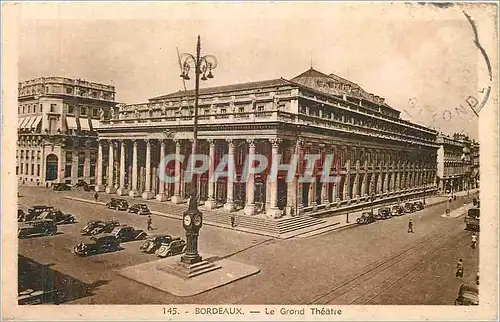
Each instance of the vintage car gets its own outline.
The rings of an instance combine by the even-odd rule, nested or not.
[[[110,233],[116,227],[121,225],[118,221],[110,221],[112,220],[104,221],[99,220],[97,221],[89,221],[85,227],[81,229],[81,235],[95,235],[103,233]]]
[[[167,244],[162,244],[155,252],[155,254],[159,257],[165,257],[174,256],[185,252],[186,248],[186,242],[182,239],[176,239]]]
[[[128,212],[130,213],[134,213],[140,215],[150,215],[151,213],[151,212],[147,206],[146,204],[133,204],[133,205],[129,207]]]
[[[19,223],[18,230],[18,238],[23,238],[35,236],[39,236],[54,235],[57,231],[57,226],[54,221],[50,220],[36,220],[27,222]]]
[[[404,209],[405,213],[411,213],[415,211],[415,208],[413,203],[409,202],[407,202],[406,204],[405,202]]]
[[[395,216],[400,216],[405,214],[405,211],[403,206],[401,205],[394,205],[392,208],[392,215]]]
[[[120,249],[120,244],[114,235],[108,234],[103,234],[96,236],[91,236],[89,241],[82,243],[77,244],[73,249],[74,253],[80,256],[87,256],[91,254],[95,254],[108,252],[112,252]]]
[[[22,222],[35,220],[36,217],[42,213],[48,211],[50,211],[54,210],[54,207],[43,205],[38,205],[28,208],[21,206],[18,207],[18,222]]]
[[[148,237],[146,233],[142,230],[137,230],[133,227],[124,225],[125,226],[120,226],[116,227],[112,230],[111,235],[115,236],[117,240],[121,242],[125,242],[137,240],[143,240],[147,238]]]
[[[53,190],[56,191],[67,191],[71,190],[71,188],[68,184],[64,183],[57,183],[53,185]]]
[[[376,219],[373,213],[369,212],[363,212],[361,217],[357,218],[356,222],[359,224],[368,224],[376,221]]]
[[[390,208],[388,207],[383,207],[378,209],[378,216],[375,218],[380,219],[387,219],[392,218],[392,212]]]
[[[86,191],[94,191],[95,189],[95,185],[87,183],[87,182],[81,180],[81,181],[74,185],[75,188],[83,188],[85,192]]]
[[[158,235],[150,238],[142,244],[141,243],[140,249],[142,252],[149,253],[153,253],[163,245],[167,245],[174,240],[179,240],[180,238],[181,237],[172,238],[172,236],[168,235]]]
[[[466,284],[461,284],[458,295],[455,301],[455,305],[466,306],[479,305],[478,287],[476,285]]]
[[[73,215],[64,213],[60,210],[58,209],[54,209],[54,210],[42,212],[41,214],[36,217],[36,220],[52,220],[57,224],[66,224],[75,223],[76,221],[75,217]]]
[[[125,199],[111,198],[111,201],[106,204],[106,206],[107,208],[112,209],[124,211],[128,210],[128,206],[129,207],[127,202]]]
[[[425,206],[424,205],[423,201],[417,201],[413,203],[413,204],[415,211],[421,210],[424,209]]]

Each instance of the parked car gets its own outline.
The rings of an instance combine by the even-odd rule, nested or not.
[[[394,205],[392,208],[392,215],[395,216],[400,216],[405,214],[405,211],[403,206],[399,205]]]
[[[94,191],[95,189],[95,185],[91,184],[88,183],[82,180],[73,186],[76,188],[83,188],[85,192],[86,191]]]
[[[186,248],[186,242],[182,239],[176,239],[167,244],[162,244],[155,252],[155,254],[159,257],[165,257],[174,256],[185,252]]]
[[[55,185],[54,183],[53,190],[56,191],[67,191],[71,190],[71,188],[68,184],[64,183],[56,183]]]
[[[129,207],[128,212],[130,213],[134,213],[140,215],[150,215],[151,213],[151,212],[147,206],[146,204],[133,204],[133,205]]]
[[[158,235],[150,238],[142,244],[141,243],[140,249],[142,252],[149,253],[153,253],[163,245],[167,245],[171,242],[175,240],[179,240],[180,238],[181,237],[172,238],[172,236],[170,235]]]
[[[106,204],[107,208],[112,209],[123,211],[128,210],[129,206],[128,207],[128,202],[124,199],[115,198],[111,198],[111,200],[110,202]]]
[[[461,284],[457,298],[455,301],[455,305],[468,306],[475,305],[479,305],[478,287],[476,285],[468,284]]]
[[[373,213],[369,212],[364,212],[361,217],[357,218],[356,222],[359,224],[368,224],[376,221],[376,219]]]
[[[85,227],[81,230],[81,235],[95,235],[103,233],[111,233],[115,227],[120,226],[120,223],[117,221],[107,220],[109,221],[103,221],[97,220],[99,221],[89,221]]]
[[[118,241],[123,242],[131,241],[136,240],[143,240],[147,238],[147,234],[142,230],[137,230],[134,228],[130,226],[117,226],[119,227],[115,227],[112,231],[111,234],[115,236]]]
[[[405,202],[404,209],[405,213],[411,213],[415,211],[415,208],[413,204],[414,203],[408,202],[406,204]]]
[[[413,203],[415,211],[418,211],[424,209],[425,205],[424,205],[423,201],[417,201]]]
[[[42,212],[42,213],[35,218],[38,220],[52,220],[57,224],[66,224],[75,223],[76,221],[75,217],[73,215],[64,213],[60,210],[58,209],[54,209],[54,210]]]
[[[387,219],[392,218],[392,212],[390,208],[388,207],[383,207],[378,209],[378,215],[380,218],[381,219]]]
[[[22,222],[35,220],[36,217],[42,213],[47,211],[51,211],[54,210],[54,207],[43,205],[38,205],[27,208],[26,207],[22,205],[18,207],[18,222]]]
[[[90,237],[90,240],[84,243],[80,243],[75,246],[73,250],[76,255],[83,256],[87,256],[91,254],[95,254],[107,252],[112,252],[120,249],[120,244],[114,235],[106,234],[95,236]]]
[[[20,223],[18,227],[18,238],[23,238],[35,236],[39,236],[54,235],[57,231],[57,226],[54,221],[50,220],[35,220],[37,221],[32,221]]]

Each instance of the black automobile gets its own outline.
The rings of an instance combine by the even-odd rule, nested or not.
[[[150,238],[142,244],[141,243],[140,249],[142,252],[149,253],[153,253],[159,248],[163,245],[167,245],[174,240],[179,240],[180,238],[181,237],[172,238],[172,236],[170,235],[158,235]]]
[[[27,208],[26,208],[22,206],[18,207],[18,222],[23,222],[36,220],[34,219],[41,214],[41,213],[54,210],[54,207],[43,205],[38,205]]]
[[[414,209],[417,211],[424,209],[424,207],[425,207],[423,202],[421,201],[417,201],[413,203]]]
[[[130,226],[120,226],[116,227],[112,230],[111,235],[115,236],[116,239],[121,242],[125,242],[137,240],[143,240],[147,238],[147,234],[142,230],[137,230],[134,228]]]
[[[75,217],[73,215],[65,213],[58,209],[57,209],[52,210],[43,212],[35,218],[38,220],[51,220],[55,222],[57,224],[68,224],[75,223],[76,221]]]
[[[461,284],[458,295],[455,301],[455,305],[466,306],[479,305],[478,287],[476,285],[462,284]]]
[[[146,204],[133,204],[133,205],[129,207],[128,212],[130,213],[134,213],[140,215],[150,215],[151,213],[151,212],[147,206]]]
[[[103,221],[97,220],[99,221],[89,221],[85,227],[81,229],[81,235],[95,235],[103,233],[111,233],[115,227],[120,226],[120,222],[116,221],[107,220],[109,221]]]
[[[404,208],[404,212],[406,213],[410,213],[415,212],[415,208],[413,203],[409,202],[407,202],[406,204],[405,202]]]
[[[106,204],[107,208],[112,209],[123,211],[124,211],[128,210],[129,206],[127,201],[124,199],[115,198],[111,198],[111,200],[110,202]]]
[[[78,188],[83,188],[85,192],[86,191],[94,191],[95,189],[95,185],[87,183],[88,182],[82,181],[80,181],[73,187]]]
[[[51,220],[38,220],[32,221],[27,222],[19,223],[18,230],[18,238],[24,238],[36,236],[41,236],[54,235],[57,231],[57,226],[55,222]]]
[[[392,218],[392,212],[390,208],[388,207],[383,207],[378,209],[378,218],[376,219],[387,219]]]
[[[64,183],[56,183],[55,185],[54,183],[53,190],[56,191],[67,191],[71,190],[71,188],[68,184]]]
[[[73,249],[74,253],[80,256],[87,256],[91,254],[95,254],[109,252],[113,252],[120,249],[120,244],[118,240],[113,235],[107,234],[104,234],[96,236],[92,236],[88,242],[82,243],[77,244]]]
[[[369,212],[364,212],[361,217],[357,218],[356,222],[359,224],[368,224],[376,221],[376,219],[373,213]]]
[[[392,208],[392,215],[395,216],[400,216],[405,214],[405,210],[403,206],[399,205],[394,205]]]

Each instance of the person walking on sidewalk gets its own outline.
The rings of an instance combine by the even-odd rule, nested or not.
[[[408,224],[408,233],[414,233],[414,224],[412,220],[412,218],[410,218]]]
[[[149,214],[147,221],[147,229],[148,231],[152,230],[152,219],[150,215]]]
[[[456,276],[457,277],[463,277],[463,260],[461,259],[459,259],[457,263]]]
[[[235,218],[234,214],[231,214],[230,219],[231,223],[231,227],[233,227],[234,229],[235,225]]]
[[[96,191],[94,195],[95,204],[96,202],[97,204],[98,200],[99,195],[97,191]]]

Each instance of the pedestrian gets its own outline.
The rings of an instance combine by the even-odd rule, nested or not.
[[[45,186],[46,186],[47,189],[49,187],[49,183],[47,181]]]
[[[413,230],[414,224],[412,220],[412,218],[410,218],[408,224],[408,233],[414,233],[414,228]]]
[[[463,277],[463,260],[461,259],[459,259],[457,263],[456,276],[457,277]]]
[[[230,218],[231,222],[231,227],[235,227],[235,218],[234,214],[231,214]]]
[[[150,215],[149,214],[147,221],[147,229],[148,231],[152,230],[152,219]]]
[[[98,200],[99,195],[97,191],[96,191],[94,195],[94,199],[97,204]]]

